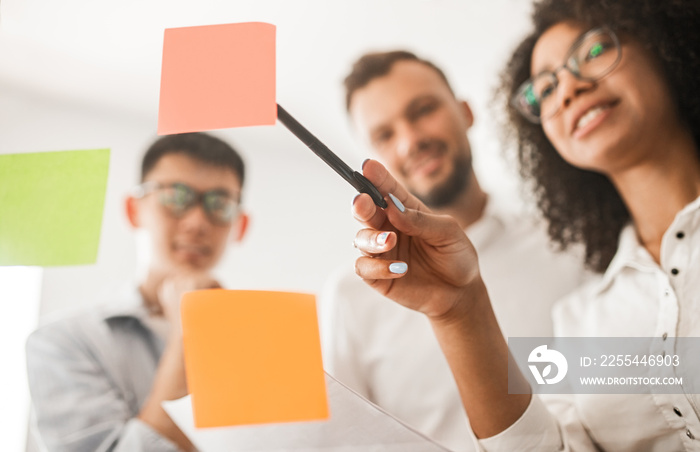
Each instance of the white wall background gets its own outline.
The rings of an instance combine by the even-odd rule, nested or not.
[[[155,136],[163,30],[170,27],[263,20],[277,25],[277,101],[357,170],[368,153],[353,136],[344,111],[342,80],[354,60],[367,50],[410,49],[442,66],[458,94],[471,103],[477,121],[470,133],[477,170],[485,188],[512,196],[515,191],[514,173],[504,169],[497,129],[489,119],[492,92],[508,53],[528,28],[528,0],[221,0],[2,0],[0,7],[0,153],[99,148],[112,148],[109,180],[98,260],[96,265],[46,269],[43,273],[40,311],[41,318],[95,302],[96,294],[105,293],[135,277],[137,262],[134,238],[123,216],[122,201],[127,190],[136,182],[140,155]],[[218,272],[228,287],[320,291],[327,274],[341,266],[351,268],[356,254],[351,244],[356,228],[349,211],[354,190],[331,171],[282,126],[219,131],[215,134],[231,141],[245,156],[249,169],[244,202],[253,219],[246,242],[228,253]],[[23,308],[9,299],[0,299],[9,314]],[[27,308],[22,315],[35,319],[35,308]],[[23,364],[8,363],[12,369]]]

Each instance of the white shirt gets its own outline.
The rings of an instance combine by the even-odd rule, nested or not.
[[[410,310],[378,294],[352,272],[347,271],[331,282],[322,295],[322,332],[325,368],[330,374],[385,410],[454,451],[472,451],[474,445],[455,382],[427,319],[424,315]],[[465,231],[479,254],[480,267],[502,330],[510,336],[552,336],[551,307],[554,302],[582,283],[583,273],[579,258],[551,252],[545,232],[528,219],[507,213],[490,199],[483,217]]]
[[[700,197],[680,211],[662,238],[659,266],[639,242],[633,227],[629,225],[621,233],[618,251],[603,277],[585,286],[557,305],[554,311],[555,334],[564,337],[665,337],[659,350],[649,350],[649,354],[673,353],[676,349],[676,337],[700,337]],[[604,451],[650,451],[657,452],[680,451],[700,451],[700,395],[692,394],[582,395],[534,396],[526,412],[513,426],[496,436],[479,442],[486,451],[542,450],[595,451],[595,444]]]

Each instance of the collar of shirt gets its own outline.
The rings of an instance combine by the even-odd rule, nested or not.
[[[164,343],[167,339],[169,331],[169,325],[166,319],[161,316],[152,316],[147,309],[142,295],[137,285],[131,284],[119,292],[120,295],[117,301],[105,304],[101,311],[101,319],[104,321],[116,320],[135,319],[145,328],[157,337]]]
[[[622,230],[619,237],[618,250],[599,283],[595,291],[596,295],[605,291],[620,272],[627,267],[646,272],[651,272],[659,270],[659,266],[640,242],[633,224],[629,223]],[[664,257],[670,254],[669,248],[675,246],[672,236],[684,224],[692,224],[697,222],[692,221],[692,216],[700,216],[700,196],[685,207],[677,213],[671,225],[663,235],[661,248],[662,268],[666,268]]]
[[[145,306],[144,300],[137,285],[132,283],[120,291],[118,295],[118,301],[106,303],[102,311],[102,318],[106,320],[123,317],[135,318],[144,323],[149,315],[148,311]]]

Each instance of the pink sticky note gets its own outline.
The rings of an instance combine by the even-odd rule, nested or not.
[[[257,125],[273,125],[277,118],[275,84],[275,26],[271,24],[253,22],[165,29],[164,40],[158,127],[158,135]]]

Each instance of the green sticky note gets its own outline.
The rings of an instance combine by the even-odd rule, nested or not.
[[[90,264],[96,262],[102,219],[109,164],[109,149],[69,151],[0,155],[0,266],[17,265],[44,266],[56,266]]]

